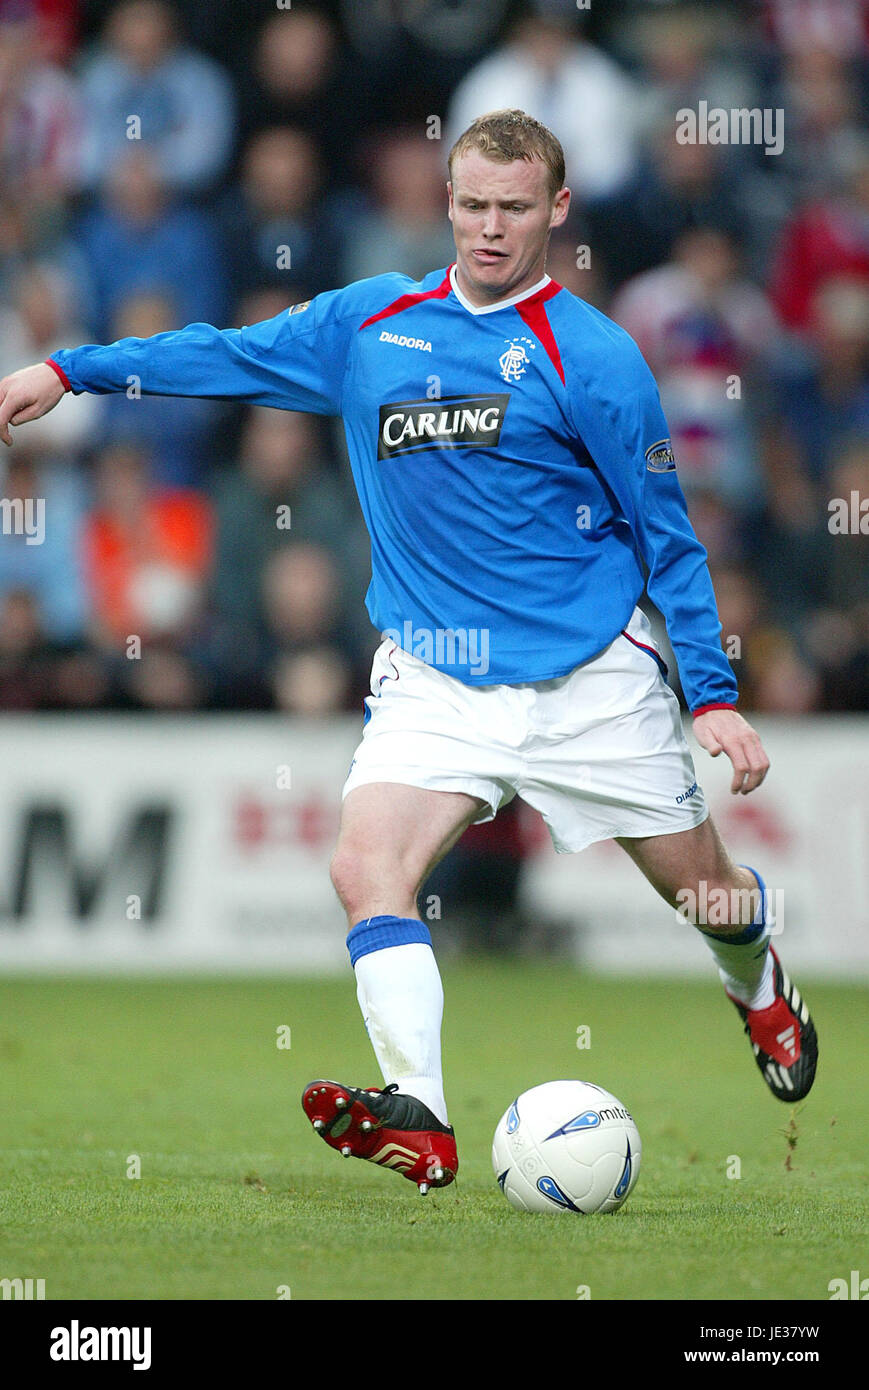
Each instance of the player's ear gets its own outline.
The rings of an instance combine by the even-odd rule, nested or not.
[[[447,181],[446,185],[448,193],[448,217],[452,222],[453,216],[453,190],[451,181]]]
[[[550,225],[550,229],[557,227],[562,225],[566,219],[570,205],[571,193],[566,186],[557,193],[553,202],[553,207]]]

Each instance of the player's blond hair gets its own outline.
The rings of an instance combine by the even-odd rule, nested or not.
[[[457,139],[449,153],[448,164],[451,180],[454,159],[476,149],[487,158],[497,162],[509,163],[520,158],[529,161],[540,159],[547,167],[550,198],[554,199],[565,183],[565,159],[561,144],[549,129],[520,109],[501,109],[479,116]]]

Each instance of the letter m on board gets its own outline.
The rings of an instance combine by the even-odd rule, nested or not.
[[[84,852],[74,832],[74,813],[69,807],[53,804],[36,804],[23,809],[10,869],[11,899],[8,906],[0,905],[0,915],[19,920],[43,911],[78,918],[83,924],[96,917],[104,905],[123,903],[132,892],[140,897],[142,922],[153,921],[160,913],[163,904],[174,815],[172,808],[165,804],[142,805],[131,810],[112,835],[110,843],[98,851]]]

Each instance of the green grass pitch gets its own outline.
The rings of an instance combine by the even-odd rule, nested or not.
[[[207,1300],[342,1299],[573,1300],[584,1285],[592,1299],[829,1299],[829,1280],[869,1271],[869,1199],[867,1185],[869,990],[800,980],[819,1028],[819,1075],[811,1096],[798,1107],[779,1104],[766,1091],[735,1012],[715,983],[618,980],[579,973],[569,965],[463,961],[444,969],[446,1088],[462,1161],[457,1185],[423,1198],[400,1176],[334,1153],[313,1134],[298,1104],[302,1085],[319,1075],[371,1086],[379,1080],[357,1009],[351,974],[340,980],[0,980],[0,1277],[45,1278],[46,1298]],[[613,1091],[633,1111],[644,1143],[640,1180],[625,1208],[608,1216],[525,1215],[512,1211],[498,1190],[490,1166],[491,1133],[515,1094],[541,1081],[571,1076],[591,1080]],[[590,1029],[590,1048],[577,1049],[577,1029]]]

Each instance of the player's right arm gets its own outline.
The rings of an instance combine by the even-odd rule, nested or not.
[[[0,437],[7,446],[13,444],[9,425],[17,425],[40,418],[56,406],[65,393],[66,388],[55,370],[46,363],[38,363],[14,372],[0,381]]]
[[[115,392],[237,400],[254,404],[321,414],[341,414],[343,384],[354,332],[374,308],[396,296],[391,283],[404,277],[383,276],[319,295],[304,306],[296,305],[252,327],[221,330],[203,322],[143,339],[126,338],[109,345],[88,345],[56,352],[48,362],[21,370],[0,381],[0,439],[12,443],[9,427],[40,417],[56,405],[66,390],[104,394]]]

